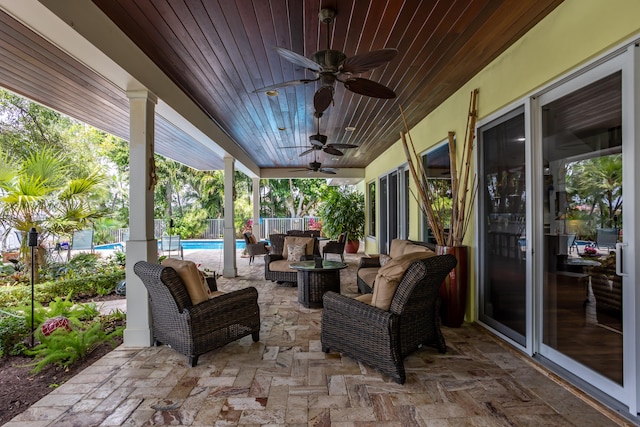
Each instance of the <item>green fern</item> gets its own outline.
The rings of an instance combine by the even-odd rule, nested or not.
[[[32,373],[38,373],[48,365],[53,364],[66,368],[70,366],[77,361],[84,358],[100,345],[104,343],[108,343],[115,347],[116,343],[114,337],[122,335],[124,327],[117,327],[113,332],[107,333],[104,328],[104,326],[99,320],[90,324],[86,330],[76,329],[69,331],[62,329],[58,329],[48,336],[44,336],[38,329],[36,336],[41,343],[24,353],[35,357],[34,363],[28,366],[34,366]]]

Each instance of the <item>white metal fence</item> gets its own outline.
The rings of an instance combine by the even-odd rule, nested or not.
[[[260,236],[263,238],[268,238],[269,234],[285,233],[289,230],[308,230],[312,221],[318,221],[319,217],[304,217],[302,218],[260,218]],[[224,232],[224,219],[207,219],[207,227],[201,238],[208,239],[219,239],[223,238]],[[120,242],[125,240],[129,232],[129,228],[120,228],[118,229],[110,229],[108,232],[112,238],[112,242]],[[154,219],[154,233],[156,237],[169,234],[164,219]]]

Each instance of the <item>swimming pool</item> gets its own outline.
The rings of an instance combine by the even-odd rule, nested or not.
[[[185,240],[181,242],[182,248],[186,250],[217,249],[223,249],[223,240]],[[124,248],[123,243],[112,243],[108,244],[98,245],[93,248],[96,250],[123,250]],[[236,240],[236,249],[245,250],[245,240]],[[160,242],[157,243],[160,249]]]

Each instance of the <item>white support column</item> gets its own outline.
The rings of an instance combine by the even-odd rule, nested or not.
[[[253,194],[253,233],[258,241],[262,238],[261,234],[260,225],[260,178],[252,178]]]
[[[237,276],[236,259],[236,232],[234,222],[234,165],[235,159],[230,156],[225,156],[224,161],[225,165],[224,174],[224,260],[223,277],[232,278]]]
[[[142,282],[135,274],[133,270],[135,263],[141,260],[157,263],[157,242],[154,237],[154,229],[153,225],[155,170],[153,161],[154,149],[154,115],[157,97],[147,91],[128,91],[127,95],[130,102],[130,198],[130,215],[129,222],[130,236],[126,246],[126,278],[127,322],[124,334],[124,345],[130,347],[150,346],[152,342],[152,333],[151,316],[147,291]]]

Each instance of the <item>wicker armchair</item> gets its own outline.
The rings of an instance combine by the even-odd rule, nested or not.
[[[297,286],[297,271],[292,269],[287,269],[284,271],[270,268],[270,264],[274,262],[284,260],[283,254],[284,250],[284,240],[289,235],[281,234],[271,234],[269,239],[271,244],[271,250],[265,257],[265,280],[269,280],[283,284],[288,284],[291,286]],[[307,255],[303,256],[302,260],[310,260],[314,259],[314,256],[320,256],[319,251],[318,240],[314,238],[313,255]],[[297,237],[310,237],[308,236],[301,235]]]
[[[187,356],[191,367],[196,366],[199,355],[220,347],[247,335],[251,335],[255,343],[259,340],[260,314],[257,300],[258,294],[256,288],[252,287],[223,294],[195,305],[192,304],[191,299],[180,277],[173,268],[150,263],[140,260],[134,267],[134,271],[142,280],[149,293],[152,313],[154,344],[164,343],[169,345],[175,350]]]
[[[348,232],[343,232],[345,233],[340,234],[336,241],[331,240],[327,242],[324,246],[322,251],[323,255],[323,258],[327,259],[327,254],[338,254],[340,257],[342,262],[344,262],[344,251],[348,236]]]
[[[255,255],[266,255],[269,251],[269,247],[267,246],[267,242],[263,241],[258,242],[254,236],[250,233],[244,233],[245,247],[247,252],[249,256],[249,264],[253,263]]]
[[[385,311],[363,302],[332,292],[327,292],[323,298],[321,340],[323,352],[338,351],[375,368],[393,378],[397,382],[402,384],[407,380],[402,359],[423,345],[435,346],[441,353],[446,352],[446,344],[440,329],[440,302],[439,289],[444,279],[456,264],[456,258],[452,255],[441,255],[413,262],[405,272],[393,297],[389,311]]]

